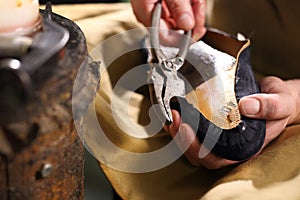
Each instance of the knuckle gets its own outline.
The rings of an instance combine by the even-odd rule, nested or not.
[[[194,6],[195,5],[201,7],[205,7],[206,5],[206,0],[190,0],[191,5]]]
[[[261,91],[267,93],[272,93],[274,91],[278,90],[278,86],[280,85],[281,87],[284,83],[284,81],[277,77],[273,76],[269,76],[267,77],[262,79],[260,82]]]
[[[277,102],[273,100],[269,99],[266,102],[265,106],[263,106],[263,115],[267,118],[273,117],[275,114],[277,109],[275,109],[279,106],[277,106]]]
[[[190,1],[182,0],[168,0],[166,1],[168,5],[170,10],[177,10],[183,8],[183,5],[186,5],[184,4]]]

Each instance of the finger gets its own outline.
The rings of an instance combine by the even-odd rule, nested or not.
[[[161,17],[168,25],[170,29],[176,29],[177,26],[175,21],[174,20],[174,19],[171,14],[169,9],[168,6],[165,1],[162,1],[162,10]]]
[[[254,118],[262,118],[268,120],[276,120],[284,118],[291,116],[295,107],[295,101],[290,92],[288,87],[286,83],[280,79],[276,77],[268,77],[263,79],[260,83],[261,89],[262,92],[269,93],[267,94],[256,94],[244,97],[240,100],[239,105],[240,110],[243,115]]]
[[[160,22],[159,36],[160,42],[162,45],[175,47],[179,47],[182,36],[182,33],[180,33],[177,31],[172,30],[172,27],[169,26],[171,26],[168,22],[163,19],[161,19]]]
[[[172,123],[169,127],[169,133],[173,136],[171,137],[175,137],[175,136],[177,133],[178,132],[181,121],[181,118],[179,112],[175,110],[171,110],[173,122]]]
[[[260,86],[261,92],[266,93],[285,93],[287,89],[287,86],[285,82],[279,78],[274,76],[269,76],[267,77],[262,79],[259,84]]]
[[[188,124],[187,124],[184,123],[180,125],[178,133],[179,136],[179,140],[175,140],[180,150],[184,153],[186,157],[192,165],[196,166],[200,166],[202,165],[198,156],[198,152],[200,151],[200,145],[198,140],[196,137],[194,132]]]
[[[264,143],[262,147],[263,150],[267,144],[268,144],[281,134],[284,128],[286,127],[287,121],[286,119],[280,119],[282,120],[267,121],[266,124],[266,134]]]
[[[205,18],[206,4],[206,0],[193,0],[192,3],[192,7],[195,19],[195,25],[193,29],[193,33],[192,38],[196,41],[197,41],[204,35],[206,31],[205,24]]]
[[[181,123],[180,115],[177,111],[173,110],[172,111],[173,123],[169,126],[170,133],[175,139],[175,141],[181,151],[183,152],[190,163],[195,166],[203,166],[209,169],[216,169],[220,168],[237,163],[239,162],[235,161],[232,161],[224,159],[212,153],[208,153],[204,158],[200,158],[199,156],[200,148],[202,147],[195,133],[191,127],[187,124],[185,123]],[[178,134],[177,137],[176,136],[175,138],[176,134]]]
[[[198,140],[196,137],[194,132],[189,125],[185,124],[186,123],[181,123],[181,119],[180,114],[175,110],[171,110],[172,114],[173,122],[169,127],[170,133],[175,140],[176,143],[179,149],[184,153],[186,157],[192,165],[199,166],[202,164],[199,161],[198,153],[200,149],[200,145]]]
[[[167,133],[171,133],[170,132],[169,126],[165,124],[164,126],[163,124],[163,128]]]
[[[286,98],[286,104],[289,105],[285,108],[289,109],[286,111],[291,113],[288,118],[288,124],[291,124],[296,122],[299,117],[299,109],[298,105],[299,105],[297,102],[299,98],[298,93],[299,89],[298,89],[294,87],[300,85],[296,83],[290,84],[292,82],[288,81],[284,81],[277,77],[271,76],[270,76],[261,80],[260,84],[262,93],[263,92],[268,93],[280,94],[281,96]],[[286,105],[282,105],[282,107],[286,106]]]
[[[150,27],[151,25],[152,17],[152,13],[156,2],[158,2],[158,0],[131,0],[131,4],[133,9],[133,11],[138,21],[145,25],[143,26]]]
[[[239,108],[241,112],[241,114],[251,118],[256,118],[270,120],[276,120],[285,118],[291,116],[293,112],[294,107],[293,104],[294,100],[289,95],[281,94],[254,94],[256,95],[252,95],[245,97],[242,98],[239,103]]]
[[[195,25],[195,21],[193,11],[189,0],[165,0],[170,12],[176,23],[178,28],[187,31],[192,30]]]
[[[220,157],[210,152],[207,153],[205,157],[201,157],[200,159],[199,155],[200,149],[205,149],[205,145],[204,147],[195,136],[195,134],[190,126],[186,124],[182,124],[179,129],[179,134],[184,135],[185,135],[185,137],[184,141],[187,143],[191,143],[191,144],[187,150],[186,149],[185,155],[191,164],[195,165],[196,166],[203,166],[209,169],[217,169],[230,165],[237,163],[237,161],[231,161]],[[183,133],[180,132],[183,131]]]

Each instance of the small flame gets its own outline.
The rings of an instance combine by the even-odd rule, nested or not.
[[[21,7],[22,5],[22,0],[16,0],[16,3],[17,7]]]

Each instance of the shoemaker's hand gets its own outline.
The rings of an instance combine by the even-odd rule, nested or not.
[[[264,144],[261,150],[269,143],[279,135],[287,125],[300,123],[300,80],[296,80],[284,81],[275,77],[267,77],[260,82],[261,94],[256,94],[245,97],[242,98],[239,103],[239,107],[241,114],[252,118],[266,119],[266,136]],[[180,134],[180,140],[176,141],[177,145],[181,148],[187,144],[191,144],[185,152],[185,155],[190,162],[192,164],[196,166],[204,166],[210,169],[215,169],[236,163],[238,161],[232,161],[221,158],[212,153],[210,153],[202,159],[198,157],[201,146],[192,129],[188,124],[182,123],[178,112],[172,109],[173,122],[170,126],[165,128],[174,138],[176,134]]]
[[[287,125],[300,123],[300,80],[294,80],[284,81],[278,78],[274,77],[265,77],[260,83],[261,90],[262,94],[256,94],[245,97],[241,99],[239,103],[239,107],[241,114],[253,118],[266,119],[266,138],[263,147],[264,147],[280,134]]]
[[[206,5],[205,0],[162,0],[162,17],[160,23],[160,28],[164,29],[168,29],[174,30],[181,29],[186,31],[193,30],[192,38],[196,41],[200,39],[204,34],[206,30],[204,26],[205,20],[205,11]],[[159,0],[131,0],[131,4],[135,15],[139,21],[147,27],[151,27],[151,22],[152,14],[155,4]],[[160,34],[161,40],[166,43],[173,43],[176,38],[175,35],[168,31],[161,31]]]

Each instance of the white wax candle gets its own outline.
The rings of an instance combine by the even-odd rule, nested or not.
[[[38,0],[0,0],[0,34],[3,33],[18,32],[33,26],[37,21],[39,17],[39,4]]]

